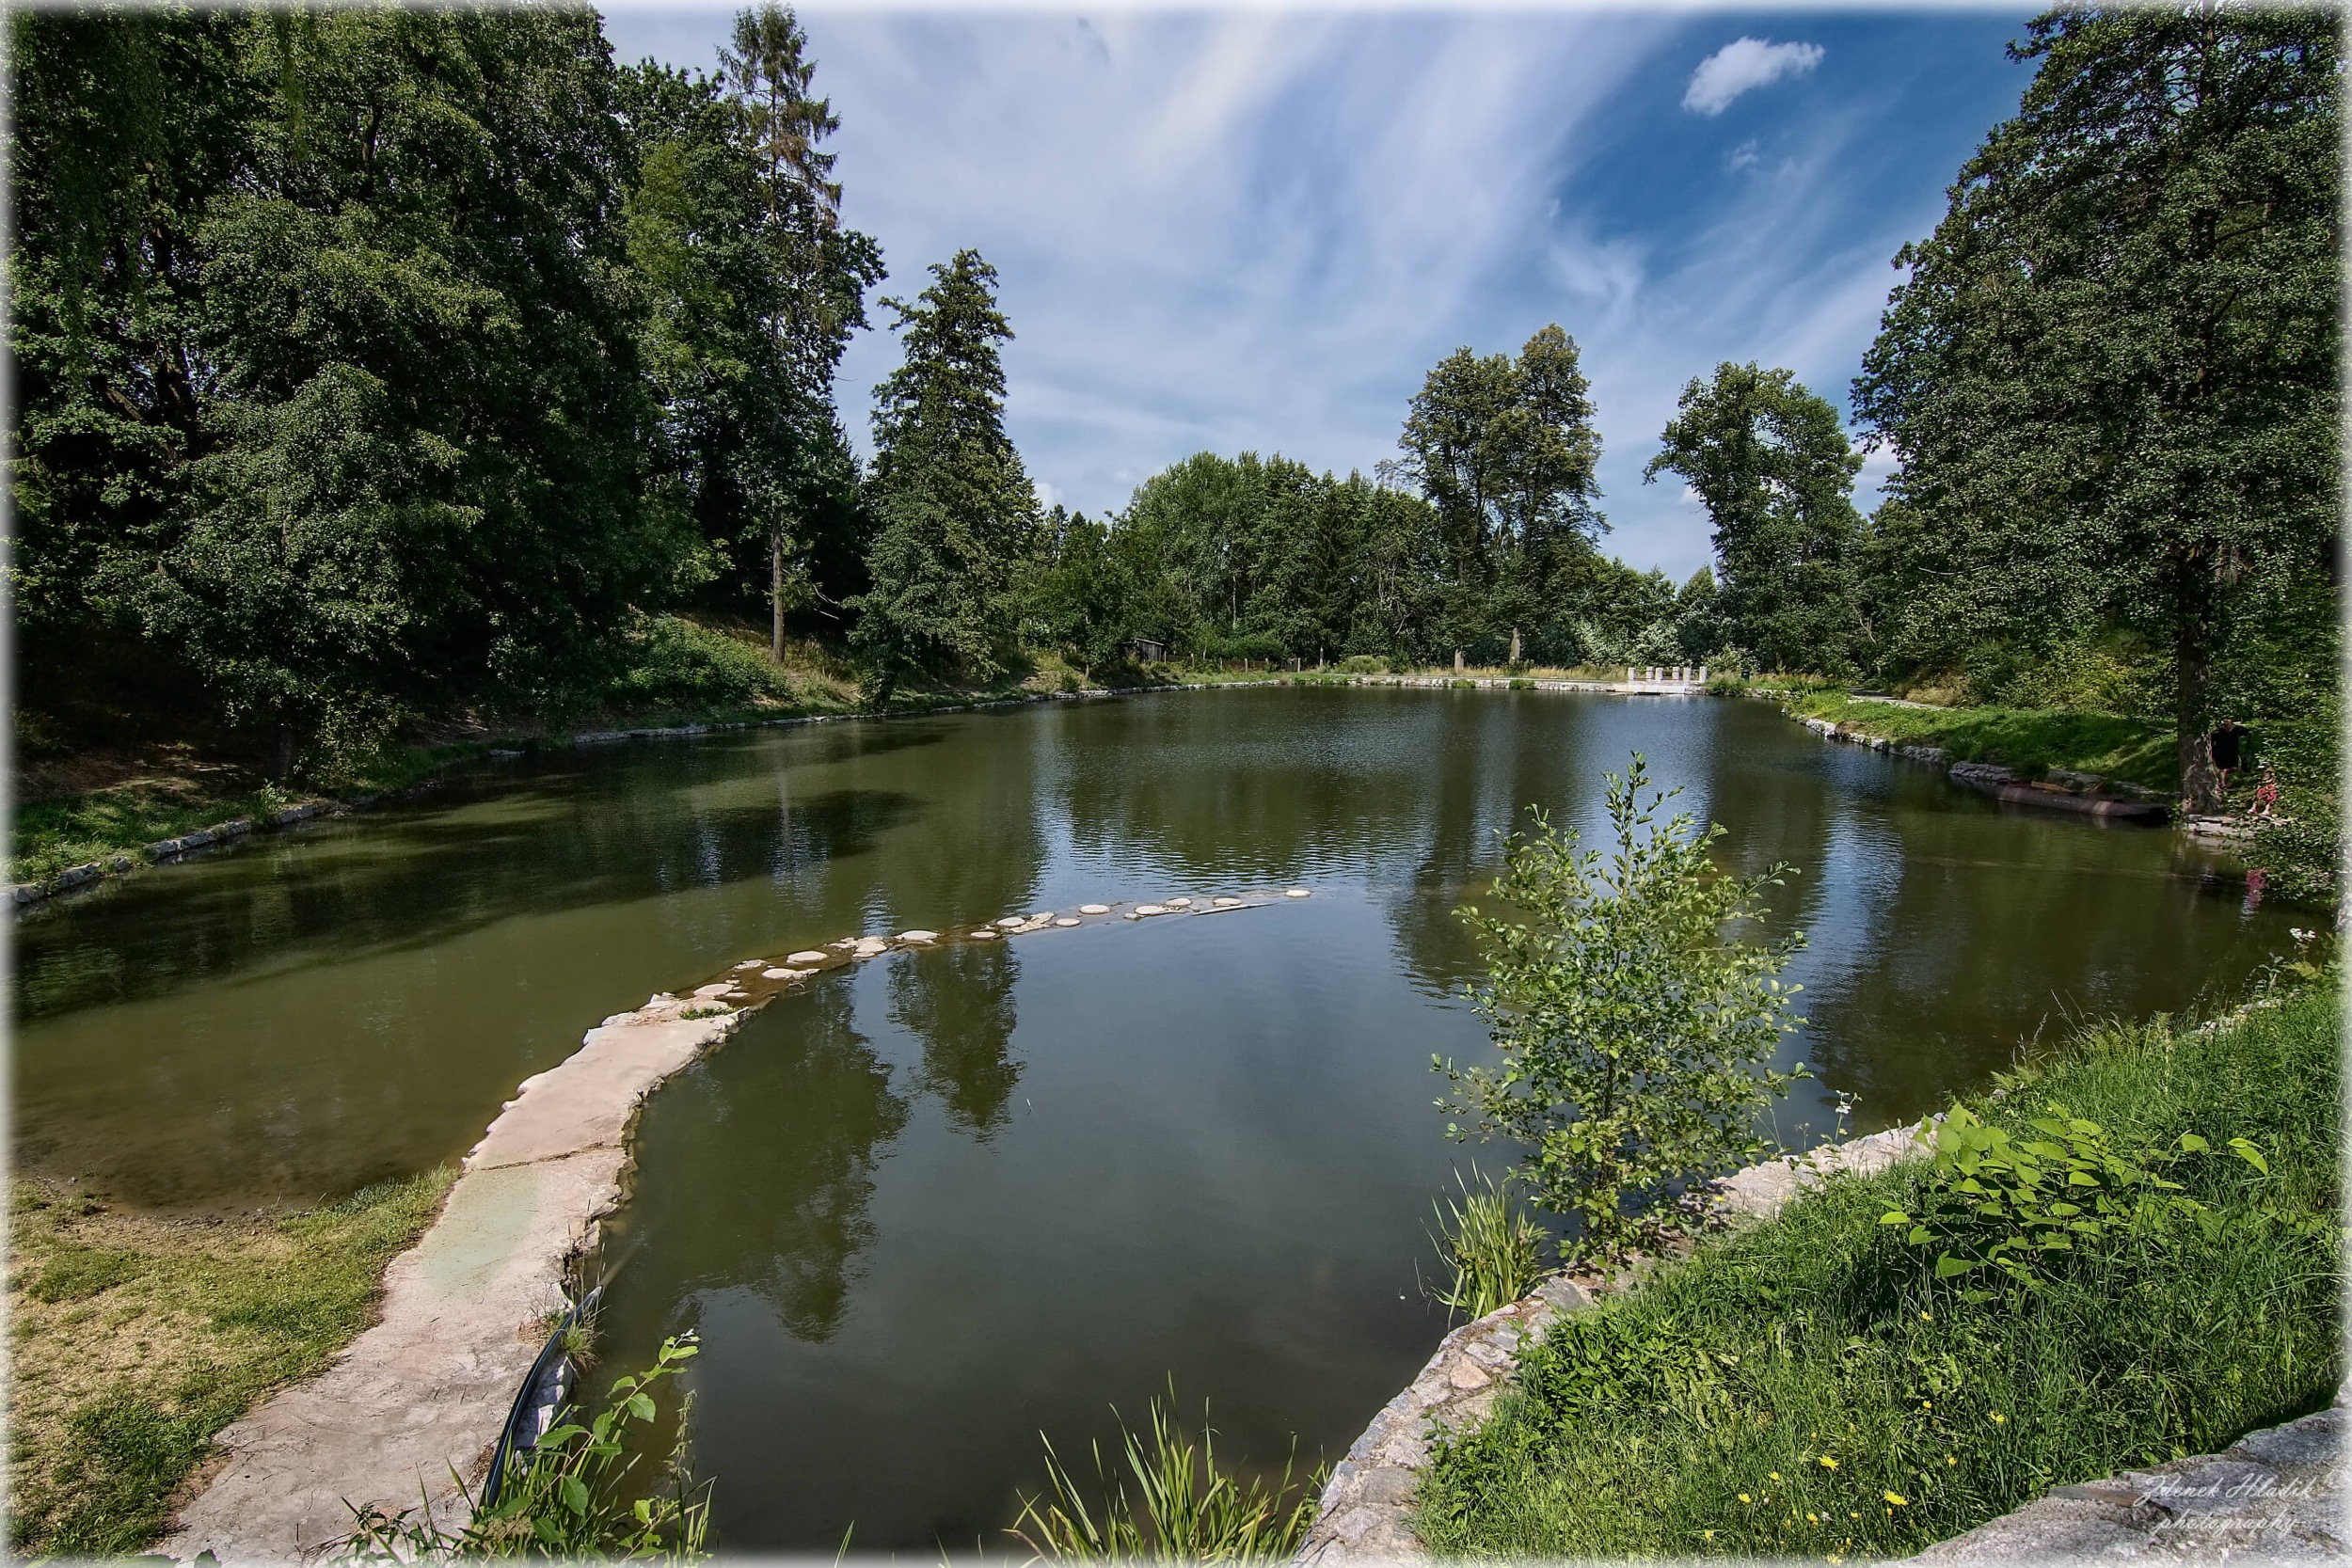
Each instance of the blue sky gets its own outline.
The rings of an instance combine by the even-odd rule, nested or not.
[[[930,262],[975,245],[995,265],[1016,341],[1007,346],[1008,425],[1043,495],[1095,515],[1121,507],[1140,479],[1198,451],[1279,452],[1343,474],[1391,456],[1408,403],[1431,365],[1457,346],[1510,352],[1552,320],[1578,340],[1599,412],[1607,551],[1683,577],[1708,559],[1705,515],[1676,483],[1639,480],[1683,384],[1726,358],[1785,365],[1839,406],[1878,325],[1899,245],[1932,229],[1959,164],[2017,103],[2029,72],[2004,56],[2027,11],[1396,10],[895,10],[803,7],[818,83],[843,123],[833,142],[848,221],[880,240],[892,276],[878,293],[913,295]],[[679,5],[607,10],[615,56],[709,69],[733,9]],[[877,328],[852,344],[838,384],[843,415],[864,451],[871,388],[898,361],[895,337]],[[1875,500],[1876,460],[1858,499]]]

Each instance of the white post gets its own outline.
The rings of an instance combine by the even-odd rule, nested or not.
[[[1697,679],[1699,684],[1703,685],[1707,684],[1708,677],[1708,667],[1704,665],[1699,667]]]
[[[1637,675],[1635,668],[1629,666],[1627,675],[1627,683],[1629,687],[1637,682]]]

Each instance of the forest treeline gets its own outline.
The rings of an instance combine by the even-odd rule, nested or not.
[[[918,293],[881,298],[903,352],[870,409],[874,456],[853,455],[833,377],[885,268],[877,244],[845,226],[826,138],[837,126],[794,17],[771,4],[743,13],[711,73],[613,63],[594,12],[524,7],[21,10],[12,17],[11,451],[20,710],[95,714],[169,698],[268,737],[278,770],[322,770],[410,718],[467,705],[550,715],[596,704],[672,612],[712,613],[832,647],[882,700],[909,686],[989,681],[1049,655],[1100,673],[1154,648],[1190,658],[1576,664],[1700,662],[2171,718],[2188,797],[2210,802],[2217,784],[2198,738],[2222,712],[2269,722],[2285,755],[2331,756],[2337,639],[2340,45],[2324,12],[2212,7],[2053,10],[2011,50],[2037,69],[2021,104],[1961,171],[1937,230],[1902,251],[1880,337],[1851,393],[1856,426],[1784,368],[1726,362],[1692,378],[1645,473],[1694,493],[1712,521],[1713,566],[1678,584],[1607,554],[1595,399],[1568,331],[1547,325],[1513,353],[1461,349],[1435,365],[1402,416],[1395,458],[1343,479],[1276,455],[1200,453],[1152,477],[1111,517],[1045,513],[1004,425],[1006,319],[991,265],[972,249],[929,264]],[[1897,460],[1878,505],[1861,513],[1853,484],[1871,446]]]

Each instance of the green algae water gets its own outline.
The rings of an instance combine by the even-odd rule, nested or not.
[[[717,1544],[737,1550],[1003,1549],[1017,1494],[1041,1485],[1039,1430],[1076,1457],[1172,1379],[1190,1412],[1208,1399],[1222,1456],[1265,1465],[1335,1458],[1435,1345],[1429,1200],[1477,1150],[1446,1143],[1428,1059],[1486,1049],[1463,995],[1477,958],[1452,911],[1487,876],[1526,804],[1593,830],[1602,774],[1640,749],[1742,867],[1795,863],[1779,911],[1811,939],[1793,970],[1808,1023],[1788,1049],[1818,1074],[1778,1117],[1791,1143],[1828,1132],[1833,1094],[1852,1095],[1854,1131],[1907,1120],[2085,1017],[2181,1009],[2227,996],[2290,945],[2291,911],[2248,907],[2242,879],[2172,833],[2010,812],[1908,763],[1821,741],[1757,703],[1298,687],[1184,693],[629,744],[481,767],[398,807],[242,845],[35,911],[12,928],[16,1158],[135,1203],[192,1211],[313,1201],[463,1154],[522,1078],[562,1059],[599,1018],[762,958],[858,933],[947,927],[1080,903],[1311,889],[1311,899],[893,955],[781,998],[651,1101],[641,1130],[635,1198],[612,1231],[606,1365],[641,1364],[664,1334],[696,1328],[697,1461],[717,1481]]]

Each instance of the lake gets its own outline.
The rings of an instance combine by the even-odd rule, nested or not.
[[[1594,830],[1602,775],[1639,750],[1691,810],[1724,825],[1728,865],[1795,864],[1775,913],[1810,938],[1791,972],[1807,1022],[1785,1053],[1816,1072],[1776,1117],[1792,1145],[1820,1137],[1842,1093],[1861,1132],[1916,1117],[2088,1017],[2182,1009],[2226,997],[2290,945],[2291,911],[2246,908],[2242,877],[2174,833],[2014,813],[1899,759],[1823,742],[1762,704],[1731,700],[1299,687],[1184,692],[586,749],[476,767],[398,806],[274,836],[36,910],[13,928],[17,1159],[136,1203],[188,1212],[310,1203],[462,1155],[520,1079],[561,1060],[598,1019],[757,958],[845,937],[1102,902],[1310,889],[1307,900],[896,954],[783,997],[654,1099],[642,1124],[634,1200],[612,1229],[607,1366],[641,1364],[664,1334],[698,1329],[696,1455],[717,1482],[717,1544],[738,1549],[1002,1548],[1017,1493],[1041,1484],[1040,1430],[1076,1461],[1171,1382],[1188,1412],[1208,1400],[1222,1455],[1259,1465],[1335,1458],[1440,1337],[1430,1201],[1479,1150],[1446,1142],[1429,1058],[1488,1050],[1464,995],[1478,958],[1458,918],[1528,803]]]

